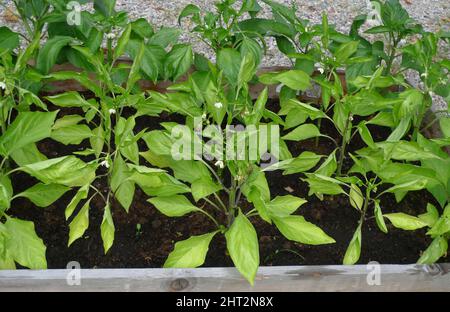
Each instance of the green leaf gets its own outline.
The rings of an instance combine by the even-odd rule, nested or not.
[[[37,236],[33,222],[7,217],[6,221],[4,224],[9,236],[6,241],[6,247],[14,261],[23,266],[33,269],[47,269],[46,254],[46,247],[41,239]]]
[[[361,122],[358,126],[358,131],[361,137],[366,145],[371,148],[376,148],[374,141],[370,132],[368,128],[367,127],[365,122]]]
[[[178,23],[181,24],[181,20],[186,17],[193,15],[196,16],[200,14],[200,8],[193,4],[187,4],[181,12],[178,18]]]
[[[361,210],[363,206],[364,202],[364,197],[361,191],[357,185],[353,184],[351,184],[350,187],[349,197],[351,206],[359,210]]]
[[[215,232],[209,233],[197,236],[192,236],[185,240],[177,242],[173,251],[169,255],[164,264],[163,268],[193,268],[201,266],[204,262],[209,248],[209,245],[213,237],[216,235],[217,231]]]
[[[24,112],[20,113],[6,131],[0,138],[0,154],[6,156],[28,145],[39,141],[50,136],[51,132],[51,128],[54,122],[57,112]]]
[[[427,226],[427,223],[416,217],[403,213],[393,213],[389,214],[384,214],[384,217],[388,218],[393,225],[397,228],[399,228],[405,230],[414,230],[422,228]]]
[[[336,60],[339,64],[343,64],[347,62],[350,57],[356,52],[359,44],[359,41],[350,41],[342,44],[337,50],[334,54],[335,54]]]
[[[386,192],[394,193],[395,192],[404,192],[420,190],[426,187],[427,181],[426,179],[422,179],[420,180],[415,180],[396,185],[390,188],[385,191]]]
[[[310,138],[317,137],[321,135],[319,129],[313,124],[303,124],[292,131],[286,135],[283,136],[282,139],[287,140],[294,141],[298,141],[305,140]]]
[[[92,130],[92,135],[90,138],[90,142],[92,149],[93,149],[96,156],[98,158],[103,150],[104,145],[105,141],[105,134],[102,126],[100,126]]]
[[[258,269],[260,259],[259,258],[259,245],[256,231],[251,223],[241,211],[235,219],[231,226],[225,234],[228,251],[237,269],[249,282],[252,286],[254,284],[254,280]]]
[[[156,207],[159,211],[167,216],[172,217],[179,217],[192,212],[199,211],[200,209],[193,205],[185,196],[181,195],[175,195],[173,196],[163,197],[165,196],[150,198],[152,199],[147,200]]]
[[[65,209],[65,217],[67,221],[73,213],[80,202],[82,200],[87,198],[89,189],[89,183],[88,185],[82,186],[77,192]]]
[[[362,240],[361,229],[361,225],[359,225],[354,234],[353,237],[348,246],[343,260],[343,264],[346,265],[352,265],[358,262],[358,261],[360,257]]]
[[[50,159],[36,163],[26,165],[20,168],[22,171],[26,172],[46,184],[62,184],[70,187],[77,186],[82,186],[88,184],[95,179],[96,164],[87,164],[74,156],[65,156],[62,157]]]
[[[285,217],[290,215],[295,212],[298,208],[307,202],[307,200],[291,195],[286,195],[282,196],[277,196],[269,203],[267,205],[268,210],[271,215],[279,217]]]
[[[290,27],[287,24],[270,19],[255,18],[251,18],[238,23],[238,26],[241,31],[252,33],[257,33],[264,36],[267,35],[280,35],[285,36],[290,38],[295,36],[295,30]]]
[[[52,103],[57,106],[64,107],[75,107],[88,108],[92,107],[92,104],[91,104],[82,97],[81,97],[79,93],[75,91],[71,91],[63,93],[57,95],[44,97]]]
[[[69,225],[70,231],[69,230],[69,235],[68,246],[69,246],[76,240],[83,236],[83,235],[89,226],[89,210],[90,200],[88,200],[83,206],[81,209]]]
[[[131,205],[134,197],[135,189],[134,181],[131,180],[132,172],[128,167],[123,158],[119,156],[115,160],[113,164],[113,168],[111,180],[111,187],[114,193],[115,197],[125,210],[127,213]]]
[[[450,138],[450,118],[448,117],[441,117],[439,121],[441,130],[445,138]]]
[[[27,198],[32,202],[39,207],[45,207],[49,206],[61,197],[65,193],[71,188],[62,185],[56,184],[48,184],[38,183],[19,194],[15,197],[23,197]]]
[[[6,26],[2,26],[1,28],[0,26],[0,53],[6,51],[11,51],[15,49],[19,44],[19,35],[16,33],[12,31],[7,27]]]
[[[241,56],[239,52],[235,50],[230,48],[226,48],[219,51],[217,55],[217,64],[220,70],[222,70],[225,76],[230,84],[235,86],[237,84],[241,61]]]
[[[163,27],[151,37],[148,42],[148,45],[154,45],[162,47],[164,49],[170,45],[172,45],[176,43],[181,33],[181,30],[176,28],[167,27]]]
[[[169,52],[165,61],[165,70],[166,68],[165,78],[167,79],[171,78],[174,82],[188,71],[193,63],[193,53],[191,45],[185,44],[179,44],[174,46],[170,52]]]
[[[319,194],[336,195],[345,193],[341,186],[340,187],[339,181],[331,178],[326,179],[327,177],[316,174],[307,174],[307,178],[303,180],[309,184],[310,189],[308,194]]]
[[[375,202],[375,206],[374,211],[376,222],[379,228],[382,232],[386,233],[388,232],[384,219],[379,202],[377,199]]]
[[[191,185],[191,189],[192,195],[194,199],[196,202],[202,198],[204,198],[222,189],[222,186],[208,178],[202,178],[195,180]]]
[[[10,208],[10,205],[13,194],[13,189],[10,178],[6,175],[2,174],[0,174],[0,216],[6,210]]]
[[[427,212],[418,216],[418,218],[425,222],[426,223],[428,227],[433,227],[436,222],[438,221],[439,217],[439,212],[435,206],[429,203],[427,205]]]
[[[448,243],[447,241],[444,237],[440,236],[434,239],[430,245],[422,254],[417,263],[420,264],[432,264],[436,262],[447,253],[448,247]]]
[[[290,70],[276,75],[274,78],[275,79],[281,83],[294,90],[298,90],[303,91],[307,90],[311,85],[310,79],[309,75],[304,72],[301,70]]]
[[[84,140],[93,136],[94,136],[90,128],[86,125],[71,125],[66,127],[62,127],[52,131],[51,138],[60,143],[67,145],[73,144],[78,145]]]
[[[337,168],[336,151],[337,150],[334,150],[314,173],[325,176],[330,176],[335,172]]]
[[[36,62],[36,69],[44,74],[48,74],[49,72],[55,64],[62,48],[68,45],[73,39],[72,37],[64,36],[56,36],[47,40],[47,41],[40,50]]]
[[[258,213],[261,218],[262,219],[272,225],[272,221],[270,216],[268,212],[267,205],[264,199],[262,198],[261,193],[258,188],[254,187],[252,187],[250,192],[246,196],[248,201],[251,202],[256,209]]]
[[[303,216],[293,215],[282,217],[274,217],[273,220],[275,224],[280,231],[284,236],[290,240],[298,242],[305,244],[314,245],[318,245],[335,243],[335,240],[329,236],[321,229],[315,225],[305,220]]]
[[[110,17],[115,13],[114,8],[115,8],[116,0],[94,0],[94,9],[105,17],[109,18]]]
[[[113,55],[114,59],[116,59],[120,57],[124,52],[130,38],[131,31],[132,29],[132,25],[130,24],[128,24],[122,33],[117,42],[117,45],[115,46]]]
[[[109,204],[105,206],[104,211],[103,219],[101,225],[101,235],[105,254],[106,254],[113,244],[114,240],[115,228],[110,208]]]

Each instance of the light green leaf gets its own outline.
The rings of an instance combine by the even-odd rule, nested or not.
[[[179,217],[192,212],[199,211],[200,209],[193,205],[185,196],[181,195],[173,195],[175,196],[162,197],[164,196],[159,197],[155,197],[147,200],[152,204],[162,213],[170,217]]]
[[[70,187],[88,185],[95,177],[96,164],[87,164],[74,156],[65,156],[63,157],[55,158],[23,166],[21,170],[40,180],[41,181],[46,184],[62,184]]]
[[[435,206],[429,203],[427,205],[427,212],[418,216],[418,218],[427,223],[428,227],[433,227],[434,224],[438,221],[439,217],[439,212]]]
[[[436,262],[447,253],[448,247],[448,243],[447,241],[444,237],[440,236],[434,239],[430,245],[423,253],[419,259],[417,263],[420,264],[432,264]]]
[[[381,208],[378,200],[375,201],[375,206],[374,211],[376,222],[379,228],[382,232],[387,233],[388,231],[387,227],[385,223]]]
[[[101,225],[101,235],[105,254],[106,254],[113,244],[114,240],[115,228],[110,208],[109,204],[105,206],[104,211],[103,219]]]
[[[335,53],[336,61],[341,64],[345,63],[357,50],[359,43],[359,41],[350,41],[346,43],[344,43],[339,47]]]
[[[52,131],[51,138],[65,145],[74,144],[78,145],[84,140],[93,136],[94,136],[90,128],[86,125],[72,125],[65,127],[61,127]]]
[[[269,203],[267,205],[268,210],[271,215],[278,217],[283,217],[288,216],[295,212],[298,208],[307,202],[307,200],[291,195],[286,195],[282,196],[277,196]]]
[[[360,257],[362,241],[361,229],[361,225],[359,225],[354,234],[353,237],[348,246],[343,260],[343,264],[346,265],[352,265],[358,262],[358,261]]]
[[[201,178],[199,179],[194,181],[191,185],[192,196],[193,196],[196,202],[202,198],[204,198],[222,189],[221,185],[212,181],[211,179],[207,178]]]
[[[53,112],[24,112],[20,113],[6,131],[0,138],[0,154],[6,156],[28,145],[39,141],[50,136],[52,126],[56,117],[57,111]]]
[[[298,242],[305,244],[316,245],[328,244],[335,243],[335,240],[329,236],[321,229],[315,225],[305,220],[303,216],[293,215],[289,215],[291,216],[273,218],[274,223],[283,235],[290,240]]]
[[[71,91],[63,93],[52,96],[47,96],[46,99],[48,100],[52,103],[57,106],[64,107],[75,107],[88,108],[92,107],[92,104],[91,104],[82,97],[81,96],[78,92],[74,91]]]
[[[259,258],[259,244],[256,231],[251,223],[241,211],[235,219],[231,226],[225,234],[228,251],[237,269],[249,282],[252,286],[254,284],[254,280],[258,269],[260,259]]]
[[[311,85],[310,78],[308,74],[301,70],[290,70],[276,75],[274,79],[275,79],[281,83],[294,90],[298,90],[303,91],[307,90]]]
[[[319,129],[313,124],[303,124],[292,131],[286,135],[281,138],[285,140],[296,141],[298,141],[305,140],[310,138],[317,137],[321,135]]]
[[[15,197],[23,197],[27,198],[32,202],[39,207],[45,207],[50,206],[54,202],[60,198],[63,194],[67,192],[70,188],[62,185],[56,184],[48,184],[38,183],[19,194]]]
[[[89,184],[82,186],[77,192],[65,209],[65,217],[67,221],[73,213],[80,202],[81,200],[86,199],[88,194],[89,188]]]
[[[204,262],[209,248],[209,245],[213,237],[216,235],[217,231],[215,232],[209,233],[197,236],[192,236],[185,240],[177,242],[173,251],[169,255],[164,264],[164,268],[193,268],[201,266]]]
[[[418,218],[404,213],[392,213],[388,214],[384,214],[384,217],[388,218],[393,225],[397,228],[399,228],[405,230],[414,230],[422,228],[428,226],[425,222]]]
[[[33,222],[7,217],[6,221],[4,224],[8,232],[8,237],[6,241],[6,247],[14,261],[23,266],[33,269],[47,269],[46,254],[46,247],[41,239],[37,236]]]
[[[10,178],[6,175],[2,174],[0,174],[0,215],[6,210],[10,208],[10,205],[13,194],[13,189]]]
[[[363,206],[364,202],[364,197],[361,191],[357,185],[353,184],[351,184],[350,187],[349,197],[351,206],[359,210],[361,210]]]
[[[83,206],[81,209],[69,225],[70,231],[69,230],[69,235],[68,246],[69,246],[76,240],[83,236],[83,235],[89,226],[89,210],[90,200],[88,200]]]
[[[308,183],[310,188],[309,195],[314,194],[319,194],[336,195],[345,193],[337,180],[333,179],[324,179],[326,177],[315,174],[307,174],[307,178],[303,180]]]
[[[114,53],[113,55],[114,59],[116,59],[121,56],[124,52],[130,38],[131,30],[131,24],[128,24],[125,28],[118,40],[117,43],[117,44],[114,49]]]

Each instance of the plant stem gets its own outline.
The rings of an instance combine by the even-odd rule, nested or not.
[[[337,173],[339,177],[342,173],[342,170],[343,164],[345,157],[345,151],[347,143],[347,138],[346,140],[348,130],[350,123],[353,118],[352,114],[349,114],[348,118],[347,118],[342,137],[342,141],[341,144],[339,157],[338,162],[338,164]]]
[[[234,216],[236,205],[235,206],[236,200],[236,195],[237,187],[236,180],[233,179],[229,194],[228,213],[228,227],[231,226],[232,223],[234,219]]]

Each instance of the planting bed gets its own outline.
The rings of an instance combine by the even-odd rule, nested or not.
[[[194,214],[179,218],[167,218],[147,201],[148,197],[138,188],[128,215],[117,202],[113,202],[112,211],[116,229],[116,239],[110,251],[105,256],[99,230],[103,215],[103,203],[98,195],[91,203],[90,226],[83,238],[75,242],[71,247],[67,248],[66,241],[60,238],[68,236],[69,228],[64,216],[64,211],[75,192],[69,192],[49,207],[44,209],[34,207],[30,201],[20,198],[16,199],[10,212],[13,216],[34,222],[38,234],[46,244],[48,269],[63,269],[71,261],[78,261],[82,268],[161,268],[174,246],[175,242],[213,230],[213,224],[204,215]],[[308,198],[308,185],[300,179],[300,174],[284,176],[278,171],[266,173],[272,196],[290,194],[310,200],[298,210],[309,221],[316,224],[337,241],[335,244],[319,246],[305,245],[290,241],[280,234],[277,229],[257,217],[252,220],[259,237],[261,266],[312,265],[325,265],[340,264],[359,218],[359,213],[349,206],[348,198],[341,196],[328,196],[322,201],[313,196]],[[379,232],[374,217],[369,217],[363,228],[364,241],[361,254],[361,263],[377,261],[383,264],[409,264],[417,261],[417,256],[430,245],[431,239],[425,235],[426,230],[404,231],[389,225],[389,235]],[[392,193],[384,196],[381,203],[385,213],[402,212],[412,215],[424,214],[427,203],[436,203],[433,198],[427,191],[409,192],[403,201],[397,204]],[[234,265],[227,253],[225,238],[218,235],[211,244],[204,267],[226,267]],[[321,139],[316,147],[314,138],[300,142],[289,142],[288,145],[294,157],[305,151],[313,151],[318,154],[328,155],[334,148],[330,141]],[[50,140],[45,140],[38,145],[40,150],[50,158],[66,155],[72,152],[85,149],[87,144],[69,147]],[[182,116],[163,114],[160,118],[152,117],[142,117],[137,119],[136,132],[144,128],[151,130],[160,129],[159,122],[166,121],[183,120]],[[37,181],[24,174],[17,174],[14,187],[20,192],[34,185]],[[371,126],[370,130],[375,140],[380,141],[390,135],[386,128]],[[324,123],[322,128],[325,133],[338,139],[337,133],[329,123]],[[357,139],[349,149],[349,153],[362,148],[364,143]],[[279,108],[278,100],[271,100],[267,107],[276,112]],[[108,189],[104,180],[95,185],[98,189]],[[73,110],[62,109],[60,115],[77,113]],[[243,199],[241,204],[244,208],[251,205]],[[207,206],[207,210],[214,215],[215,210]],[[442,259],[443,263],[450,261],[448,256]]]

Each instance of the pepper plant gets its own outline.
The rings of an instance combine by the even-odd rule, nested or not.
[[[252,218],[259,217],[267,222],[275,225],[286,238],[306,244],[327,244],[335,242],[318,227],[307,221],[301,216],[293,213],[307,201],[291,195],[272,197],[260,159],[265,155],[261,142],[255,148],[258,159],[253,159],[245,151],[250,143],[246,144],[243,152],[233,145],[238,142],[257,141],[261,125],[276,125],[272,118],[275,114],[265,108],[268,95],[266,89],[261,92],[252,106],[237,106],[233,90],[227,91],[224,87],[228,84],[214,65],[210,64],[211,70],[208,74],[199,72],[192,74],[190,82],[173,86],[178,92],[164,95],[153,93],[153,98],[171,112],[176,112],[186,117],[186,127],[181,127],[175,123],[161,123],[165,130],[154,130],[143,136],[149,149],[141,155],[154,166],[172,170],[174,179],[184,188],[166,190],[165,194],[156,194],[153,189],[144,187],[144,192],[153,197],[148,200],[160,211],[170,217],[176,217],[195,212],[204,213],[214,225],[214,230],[206,234],[191,237],[177,243],[165,263],[164,267],[197,267],[204,263],[210,242],[216,235],[224,234],[228,251],[236,267],[252,285],[260,262],[257,234],[251,222]],[[173,154],[179,151],[179,140],[186,143],[182,146],[189,149],[187,155],[193,158],[174,160]],[[239,122],[243,122],[247,128],[244,132],[229,128]],[[280,159],[289,157],[288,149],[280,147]],[[274,153],[275,145],[265,142],[269,153]],[[244,80],[245,72],[238,72],[238,81]],[[220,137],[226,137],[226,148],[222,147]],[[271,130],[276,139],[279,139],[275,130]],[[199,147],[200,154],[195,152],[195,145]],[[220,125],[225,125],[227,130],[221,130]],[[201,131],[203,125],[209,125],[205,130]],[[229,144],[231,144],[231,158],[229,154]],[[209,155],[215,157],[203,159]],[[227,157],[223,157],[226,149]],[[198,87],[201,83],[205,88]],[[244,92],[249,88],[243,87]]]

